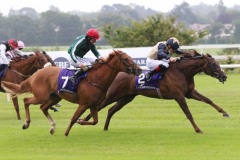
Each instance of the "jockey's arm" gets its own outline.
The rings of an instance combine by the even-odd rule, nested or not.
[[[14,49],[14,53],[20,56],[21,57],[26,57],[27,56],[28,58],[29,55],[21,51],[16,49],[15,51]]]
[[[10,61],[6,56],[5,53],[6,55],[5,50],[6,52],[6,46],[2,44],[0,46],[0,64],[9,64],[9,60]]]

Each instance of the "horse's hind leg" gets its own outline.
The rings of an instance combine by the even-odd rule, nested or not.
[[[96,125],[98,122],[98,111],[97,107],[92,107],[91,109],[90,107],[91,114],[93,118],[93,121],[92,122],[86,121],[84,119],[80,119],[76,122],[79,123],[81,125]]]
[[[107,131],[109,127],[110,121],[113,115],[127,104],[132,101],[135,97],[137,95],[130,95],[132,96],[123,97],[122,99],[118,100],[116,104],[108,110],[108,114],[106,120],[104,128],[105,131]]]
[[[107,98],[98,106],[97,110],[98,108],[98,112],[110,104],[114,102],[112,98]],[[92,114],[87,115],[84,119],[84,121],[88,121],[92,116]]]
[[[38,100],[34,97],[30,98],[25,98],[23,99],[25,108],[26,120],[26,121],[22,128],[25,129],[27,129],[30,125],[31,120],[30,116],[29,105],[32,104],[40,104],[40,101]]]
[[[69,125],[65,132],[65,136],[69,136],[68,135],[72,127],[77,121],[80,116],[86,111],[87,107],[86,105],[79,105],[78,109],[76,111],[73,116]]]
[[[190,111],[187,105],[186,101],[184,97],[179,97],[175,99],[180,106],[184,113],[191,123],[195,131],[195,132],[199,133],[203,133],[202,132],[199,127],[198,127],[194,121],[194,120]]]
[[[188,94],[188,98],[190,98],[200,101],[204,102],[210,105],[215,108],[218,112],[222,113],[224,117],[229,117],[228,113],[224,111],[224,110],[214,103],[208,98],[204,96],[195,90],[193,90],[189,96]]]
[[[11,95],[13,104],[17,115],[18,120],[21,120],[19,109],[19,106],[18,99],[17,95]]]

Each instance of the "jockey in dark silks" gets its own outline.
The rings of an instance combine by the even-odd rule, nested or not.
[[[157,72],[159,72],[164,73],[169,66],[169,62],[175,62],[177,58],[171,57],[172,52],[173,53],[182,54],[179,47],[179,41],[175,37],[171,37],[166,41],[158,42],[151,50],[147,56],[147,60],[146,61],[147,66],[150,70],[150,72],[146,75],[146,79],[149,80],[150,80],[152,75]]]

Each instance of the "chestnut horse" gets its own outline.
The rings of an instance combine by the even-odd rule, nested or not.
[[[226,81],[226,76],[215,59],[208,54],[204,55],[201,55],[194,51],[195,56],[191,58],[182,58],[175,63],[171,63],[163,79],[159,81],[160,90],[140,90],[136,89],[135,82],[136,77],[132,75],[128,75],[124,73],[119,73],[109,88],[107,96],[98,108],[100,110],[112,103],[116,101],[116,104],[108,110],[108,114],[105,123],[104,130],[108,130],[109,124],[112,116],[118,111],[131,101],[138,95],[142,95],[148,97],[155,98],[159,99],[160,98],[169,100],[174,99],[179,105],[184,113],[191,123],[194,129],[198,133],[203,133],[200,129],[196,124],[188,107],[185,97],[189,99],[193,99],[204,102],[212,106],[219,112],[223,114],[223,116],[227,117],[229,116],[224,110],[214,103],[208,98],[204,96],[195,90],[194,76],[198,73],[203,71],[206,74],[216,78],[221,82]],[[88,120],[92,117],[89,114],[84,120]],[[145,75],[143,74],[138,77]]]
[[[21,57],[17,57],[17,58],[10,62],[10,64],[7,68],[5,74],[5,76],[0,79],[0,81],[6,81],[15,83],[19,83],[26,79],[35,72],[39,69],[43,68],[44,66],[49,65],[48,60],[41,52],[37,51],[35,51],[35,54],[31,54],[33,55],[23,59]],[[13,95],[11,95],[13,104],[16,111],[18,120],[20,120],[21,119],[19,111],[19,107],[17,95],[15,94]],[[3,87],[0,87],[0,91],[2,92],[6,92],[1,88]]]
[[[78,108],[74,114],[68,127],[65,132],[65,136],[69,136],[68,135],[72,127],[83,113],[88,109],[90,109],[90,111],[93,116],[93,122],[83,121],[80,122],[81,125],[94,125],[98,123],[98,113],[97,106],[105,99],[108,88],[119,72],[125,72],[129,74],[137,75],[141,73],[141,68],[135,63],[131,57],[119,50],[115,51],[115,49],[108,57],[106,60],[100,59],[93,64],[92,69],[88,71],[87,77],[81,80],[79,85],[77,89],[76,95],[66,92],[58,92],[58,80],[59,74],[62,69],[57,67],[49,67],[38,71],[33,75],[26,80],[21,83],[20,85],[2,81],[1,86],[7,91],[11,93],[18,94],[29,92],[33,93],[34,96],[30,98],[24,98],[24,102],[26,115],[26,122],[23,126],[23,130],[24,129],[28,128],[30,124],[29,104],[41,104],[41,109],[45,115],[49,119],[51,126],[50,132],[52,135],[55,131],[55,123],[54,121],[48,112],[48,109],[53,105],[57,103],[62,99],[64,99],[70,102],[78,104]]]

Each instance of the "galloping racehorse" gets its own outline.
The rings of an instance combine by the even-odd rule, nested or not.
[[[49,107],[57,103],[62,99],[68,100],[73,103],[77,103],[78,107],[72,118],[70,123],[65,133],[65,136],[68,136],[70,130],[74,124],[85,111],[89,108],[91,113],[93,116],[93,122],[83,121],[80,122],[81,125],[94,125],[98,123],[98,113],[97,106],[105,99],[108,88],[111,84],[114,79],[119,72],[125,72],[129,74],[137,74],[137,75],[141,73],[141,68],[135,63],[131,57],[119,50],[115,51],[115,50],[108,56],[109,57],[105,60],[100,59],[93,65],[91,70],[87,72],[87,77],[82,79],[79,85],[76,90],[76,94],[72,94],[67,92],[62,92],[58,90],[59,75],[63,69],[56,67],[49,67],[38,71],[33,75],[26,80],[21,83],[20,85],[2,81],[2,87],[7,91],[11,93],[17,94],[29,92],[33,93],[34,97],[28,98],[24,98],[24,102],[26,114],[26,122],[23,126],[23,130],[29,127],[30,123],[29,104],[41,104],[41,108],[46,117],[50,120],[51,126],[50,132],[52,135],[55,131],[55,122],[51,117],[48,112]],[[67,80],[63,83],[67,84],[70,82],[66,76],[61,78]]]
[[[35,72],[39,69],[43,68],[45,66],[49,65],[48,60],[41,52],[37,51],[34,52],[36,53],[31,56],[23,59],[22,59],[18,57],[14,61],[10,62],[10,65],[4,69],[3,68],[3,72],[5,72],[2,78],[0,78],[0,82],[2,81],[6,81],[14,83],[19,83],[26,79]],[[16,94],[12,94],[12,101],[14,105],[15,110],[16,110],[18,120],[20,120],[21,119],[19,111],[19,107],[17,95]],[[6,92],[1,88],[3,87],[0,87],[0,91],[2,92]]]
[[[204,102],[210,105],[215,108],[218,112],[222,113],[226,117],[230,117],[224,110],[214,103],[208,98],[204,96],[195,90],[194,77],[196,74],[203,71],[206,74],[216,78],[223,84],[227,77],[221,69],[219,65],[215,60],[215,59],[208,54],[204,55],[201,55],[194,51],[195,56],[191,58],[181,58],[181,60],[171,64],[163,78],[158,83],[160,87],[156,89],[136,89],[135,80],[136,82],[136,77],[132,75],[128,75],[124,73],[119,73],[109,88],[107,96],[105,100],[101,104],[98,108],[98,111],[102,109],[113,102],[117,102],[114,106],[109,109],[104,128],[104,130],[108,130],[109,124],[112,116],[123,107],[134,99],[137,95],[141,95],[152,98],[173,99],[177,102],[183,111],[186,116],[190,121],[194,129],[198,133],[203,133],[200,129],[195,123],[191,113],[186,102],[185,97],[189,99],[193,99]],[[89,114],[84,120],[88,120],[92,117]],[[142,77],[142,81],[144,78],[144,74],[142,74],[138,77]],[[187,55],[191,55],[191,53]]]

